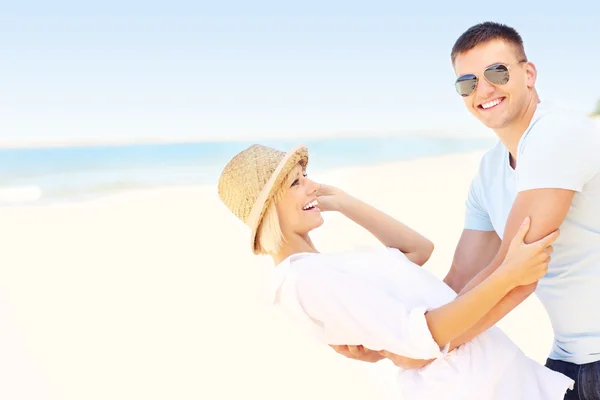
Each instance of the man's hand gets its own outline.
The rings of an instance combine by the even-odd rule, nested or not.
[[[361,345],[357,346],[341,345],[330,345],[336,352],[345,356],[352,359],[367,362],[373,363],[381,360],[385,358],[385,356],[376,351],[368,349]]]
[[[397,366],[406,370],[413,369],[420,369],[431,363],[434,359],[425,360],[421,359],[413,359],[395,354],[384,350],[378,352],[368,349],[361,345],[357,346],[339,345],[331,345],[332,348],[338,353],[355,360],[373,363],[386,358],[390,360]]]
[[[402,356],[392,353],[388,352],[384,350],[384,351],[379,352],[383,355],[390,360],[397,366],[406,370],[416,369],[420,369],[424,367],[434,361],[436,359],[423,360],[425,359],[413,359]]]

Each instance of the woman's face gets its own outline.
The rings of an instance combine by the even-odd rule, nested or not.
[[[319,187],[319,184],[307,178],[301,165],[297,164],[288,176],[288,180],[283,184],[287,185],[283,196],[276,205],[281,229],[284,236],[295,235],[304,235],[323,224],[323,220],[320,210],[317,205],[316,194]]]

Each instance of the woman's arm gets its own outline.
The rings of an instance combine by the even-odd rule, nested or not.
[[[512,290],[520,286],[532,285],[546,274],[552,250],[552,244],[558,236],[558,232],[556,231],[534,243],[528,244],[524,242],[530,226],[530,219],[526,218],[511,242],[505,259],[500,266],[454,300],[447,304],[431,311],[426,314],[427,323],[434,339],[441,346],[445,346],[468,331],[476,324]]]
[[[498,302],[516,286],[509,274],[503,273],[499,273],[491,275],[467,293],[462,296],[458,297],[453,301],[431,311],[426,314],[426,318],[428,326],[433,338],[440,347],[444,347],[452,341],[467,331],[492,309]]]
[[[360,200],[340,191],[338,201],[338,211],[373,234],[381,243],[388,247],[396,248],[406,255],[409,260],[419,265],[423,265],[430,257],[433,251],[434,246],[432,242],[420,234],[394,218],[384,213],[372,206]]]

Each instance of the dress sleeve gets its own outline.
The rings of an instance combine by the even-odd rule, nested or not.
[[[426,307],[407,308],[403,302],[369,282],[365,282],[350,274],[322,267],[322,271],[300,274],[296,278],[295,285],[297,300],[307,316],[320,326],[324,334],[324,340],[330,345],[361,345],[375,351],[385,350],[403,356],[416,359],[426,359],[439,358],[446,354],[447,346],[443,349],[435,342],[429,330],[425,317]]]

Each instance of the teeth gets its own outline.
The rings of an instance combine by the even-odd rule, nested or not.
[[[499,99],[497,99],[490,102],[483,104],[482,103],[482,108],[485,109],[487,109],[497,105],[500,104],[501,100]]]
[[[303,207],[304,210],[308,210],[306,209],[317,206],[318,204],[317,200],[315,200],[307,204]]]

